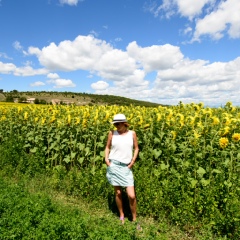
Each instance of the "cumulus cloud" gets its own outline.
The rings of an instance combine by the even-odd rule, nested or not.
[[[52,87],[57,88],[64,88],[68,87],[66,88],[76,87],[76,84],[73,83],[72,80],[68,79],[63,79],[60,78],[56,79],[52,79],[47,81],[47,83],[55,85]]]
[[[13,73],[16,76],[28,76],[43,75],[47,74],[49,72],[48,70],[44,68],[38,69],[34,69],[30,66],[26,66],[24,67],[16,68]]]
[[[99,81],[95,83],[93,83],[91,84],[91,88],[95,90],[104,90],[108,88],[109,84],[107,82],[103,81]]]
[[[29,53],[37,56],[40,63],[47,69],[57,71],[74,71],[81,70],[88,71],[91,77],[99,76],[102,80],[92,84],[91,87],[97,94],[110,94],[117,95],[139,99],[171,104],[176,104],[180,101],[193,101],[197,99],[214,104],[214,101],[225,100],[231,95],[240,94],[240,90],[237,83],[240,76],[240,57],[230,62],[219,62],[211,63],[205,60],[198,59],[194,60],[189,59],[184,56],[179,47],[168,44],[162,45],[155,45],[144,47],[139,46],[135,41],[128,44],[126,51],[117,49],[104,41],[97,39],[92,36],[79,36],[72,41],[63,41],[58,44],[52,43],[42,49],[38,49],[34,47],[29,47]],[[55,88],[73,87],[76,86],[71,80],[64,79],[60,79],[58,73],[48,73],[49,83],[54,84]],[[227,89],[228,94],[223,96],[222,89]],[[151,74],[156,78],[149,78]]]
[[[6,63],[0,62],[0,73],[3,74],[9,74],[15,71],[17,67],[13,64],[11,63]]]
[[[226,30],[230,38],[240,38],[240,1],[238,0],[229,0],[221,2],[218,6],[218,8],[202,18],[197,20],[196,25],[194,36],[193,40],[197,40],[203,35],[208,35],[217,40],[223,37]]]
[[[227,33],[230,38],[240,38],[240,0],[227,0],[223,1],[213,0],[202,0],[194,1],[194,5],[192,0],[163,0],[161,4],[157,5],[156,3],[149,5],[147,9],[157,17],[159,16],[169,18],[177,14],[190,20],[191,24],[195,25],[192,30],[193,30],[192,42],[195,41],[201,41],[202,36],[208,36],[216,40],[220,39]],[[190,30],[189,25],[183,32],[189,34]]]
[[[26,62],[26,66],[22,67],[16,67],[14,64],[10,63],[6,63],[0,62],[0,73],[3,74],[12,74],[16,76],[30,76],[41,75],[45,75],[50,71],[45,68],[35,69],[30,66],[29,67],[30,62]]]
[[[48,78],[53,79],[59,78],[59,75],[56,73],[49,73],[47,76]]]
[[[127,50],[128,54],[135,59],[140,62],[143,67],[146,71],[150,71],[163,69],[168,68],[180,61],[183,57],[183,55],[178,47],[168,44],[160,46],[152,45],[154,46],[142,48],[138,46],[136,42],[133,42],[128,45]]]
[[[73,41],[63,41],[58,45],[52,42],[49,46],[45,47],[41,50],[35,47],[29,47],[28,53],[37,56],[40,64],[51,70],[73,71],[79,69],[85,70],[89,70],[95,66],[103,55],[107,52],[112,50],[111,45],[101,40],[95,38],[89,35],[90,36],[79,36]]]
[[[30,84],[31,87],[35,87],[44,86],[45,84],[45,83],[40,81],[36,81],[36,82]]]
[[[210,64],[205,61],[194,61],[184,60],[183,63],[176,65],[171,69],[163,70],[158,72],[153,90],[152,99],[157,99],[157,95],[161,96],[161,102],[165,99],[175,99],[175,104],[177,103],[177,99],[188,102],[190,101],[194,102],[194,99],[198,99],[198,101],[202,101],[210,105],[219,104],[219,100],[223,103],[229,101],[230,95],[237,96],[240,92],[239,84],[238,84],[240,73],[240,58],[239,58],[227,63],[214,63]]]

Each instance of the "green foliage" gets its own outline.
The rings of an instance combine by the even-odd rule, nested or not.
[[[150,229],[145,233],[137,232],[135,224],[129,222],[122,226],[117,219],[113,220],[105,216],[90,215],[76,207],[72,207],[53,202],[51,198],[45,194],[41,193],[36,194],[31,194],[24,189],[23,185],[19,184],[8,184],[0,177],[0,186],[1,190],[0,195],[0,239],[52,239],[56,240],[75,239],[90,239],[94,240],[97,239],[106,240],[117,239],[121,240],[144,239],[158,239],[156,231]]]
[[[22,103],[27,101],[27,98],[25,97],[20,97],[18,100],[19,103]]]
[[[161,104],[154,103],[150,102],[137,100],[118,96],[110,95],[102,95],[86,93],[64,92],[50,92],[46,91],[20,92],[16,90],[15,90],[8,92],[4,92],[5,98],[6,96],[6,101],[10,99],[12,99],[12,103],[13,101],[13,96],[16,97],[24,96],[24,97],[28,96],[29,97],[36,97],[35,101],[38,101],[34,104],[46,104],[43,102],[41,102],[41,99],[49,103],[51,98],[57,98],[61,99],[62,104],[63,103],[65,99],[71,99],[70,101],[76,100],[74,99],[82,98],[84,102],[88,102],[84,104],[88,104],[93,105],[93,104],[106,105],[110,105],[131,106],[129,105],[138,106],[155,107],[161,105]]]
[[[136,130],[139,142],[140,152],[136,163],[133,168],[135,179],[138,204],[138,213],[143,216],[149,216],[155,219],[167,218],[173,224],[180,226],[183,230],[198,229],[208,226],[215,235],[232,239],[240,239],[240,183],[239,179],[240,141],[232,140],[233,133],[239,133],[239,123],[236,119],[239,115],[239,108],[234,113],[229,106],[223,109],[212,110],[220,120],[218,125],[212,125],[213,119],[209,116],[207,110],[196,112],[194,106],[187,106],[187,111],[180,106],[175,109],[175,117],[170,115],[171,109],[146,109],[134,108],[135,112],[139,111],[141,114],[131,118],[132,123]],[[113,198],[113,192],[106,180],[106,167],[104,163],[104,150],[107,134],[110,128],[106,118],[108,109],[94,106],[85,108],[65,107],[41,108],[42,120],[36,120],[36,114],[26,110],[14,109],[8,113],[7,118],[4,111],[0,128],[1,157],[0,165],[1,169],[15,168],[19,172],[33,175],[37,172],[47,170],[48,174],[52,176],[52,187],[69,195],[82,196],[90,201]],[[219,146],[219,140],[221,136],[227,137],[229,144],[223,148]],[[186,118],[185,123],[181,123],[178,118],[186,111],[193,120]],[[231,128],[225,124],[227,115],[231,116],[232,122]],[[142,113],[149,123],[146,127],[141,121]],[[159,119],[156,113],[158,110],[163,115]],[[120,107],[114,111],[129,110]],[[57,116],[61,116],[60,121],[55,120]],[[194,135],[197,131],[201,137]],[[225,133],[226,129],[230,132]]]
[[[14,102],[14,98],[13,95],[8,95],[6,98],[6,102]]]
[[[41,101],[37,98],[35,98],[34,103],[35,104],[39,104],[40,102]]]

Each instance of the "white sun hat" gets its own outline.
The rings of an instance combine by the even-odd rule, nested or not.
[[[120,122],[127,123],[127,120],[125,115],[123,114],[116,114],[113,119],[112,124]]]

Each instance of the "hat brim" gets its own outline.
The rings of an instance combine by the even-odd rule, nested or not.
[[[127,123],[127,120],[115,120],[117,121],[112,121],[112,124],[117,123]]]

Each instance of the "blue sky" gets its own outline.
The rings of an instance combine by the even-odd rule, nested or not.
[[[222,106],[230,100],[236,107],[240,105],[240,0],[195,0],[123,0],[119,1],[105,0],[0,0],[0,89],[7,91],[15,90],[24,91],[66,91],[116,95],[165,104],[176,105],[181,101],[185,103],[197,103],[202,102],[207,106]]]

